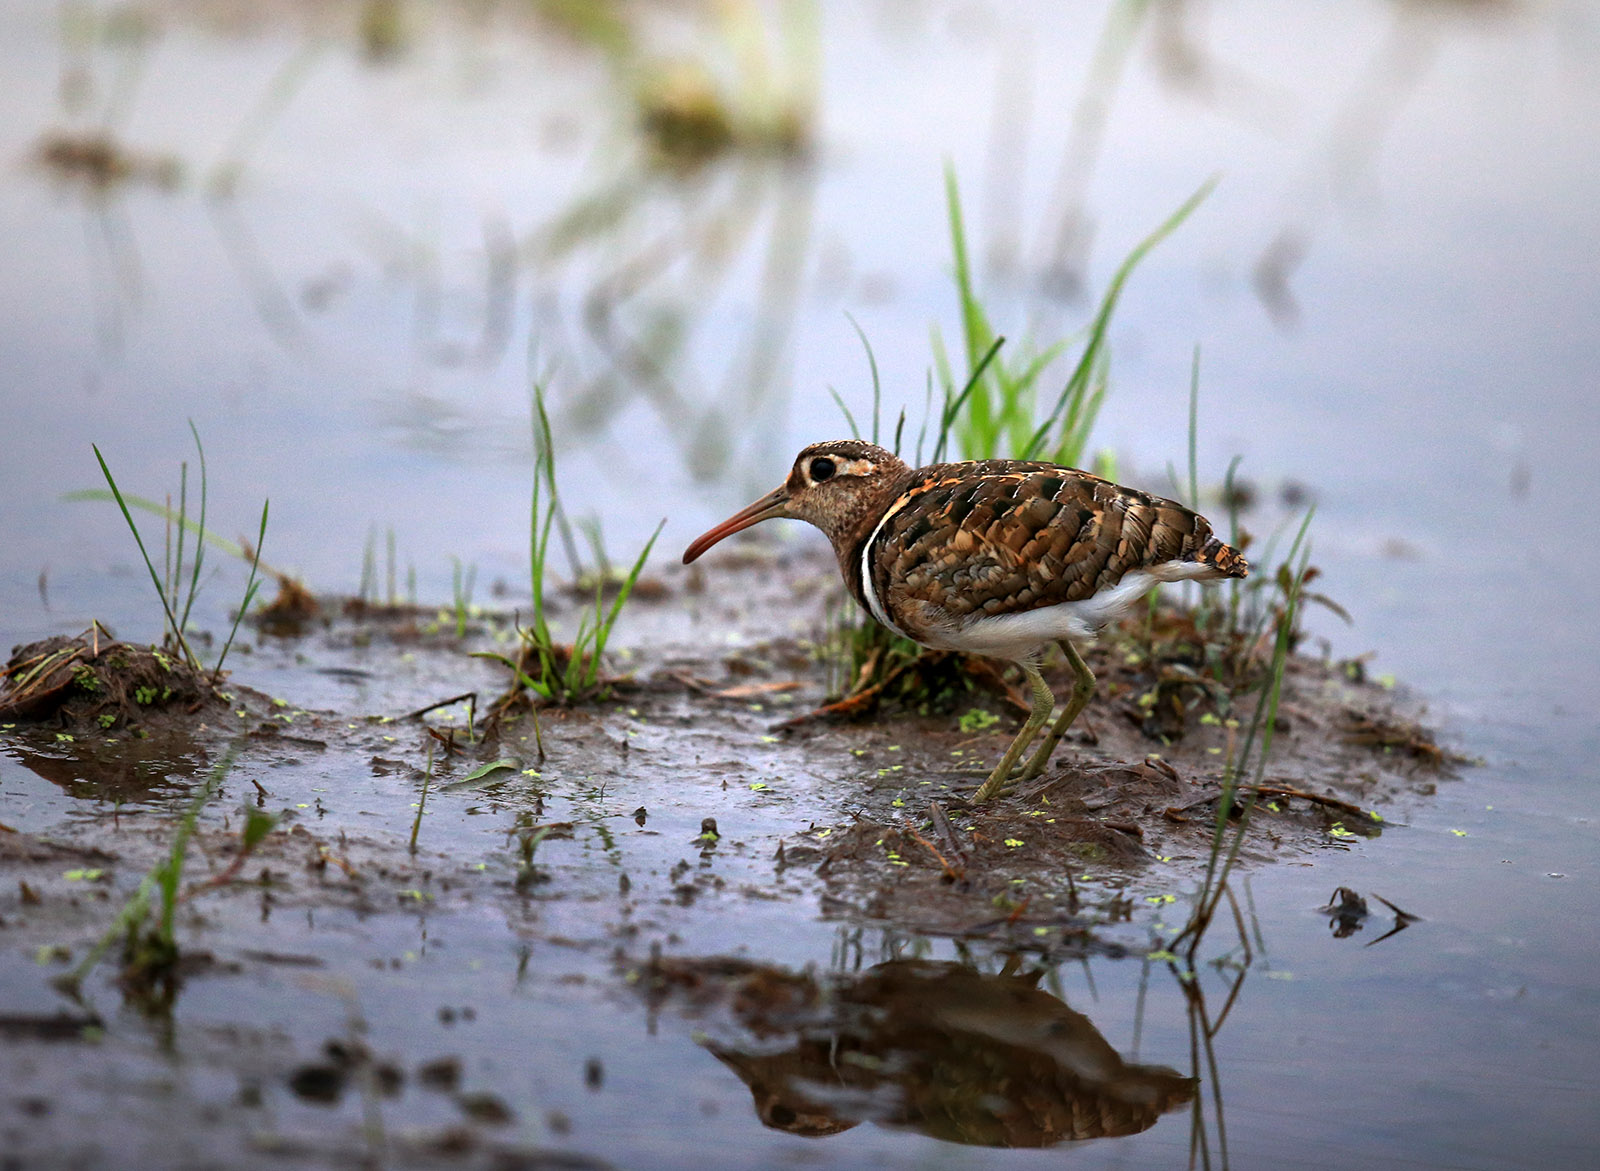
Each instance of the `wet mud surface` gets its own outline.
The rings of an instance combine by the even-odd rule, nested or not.
[[[124,1148],[164,1162],[582,1167],[640,1159],[659,1142],[664,1165],[681,1165],[693,1143],[640,1133],[639,1094],[661,1110],[754,1112],[766,1134],[823,1138],[862,1124],[975,1146],[1036,1146],[1142,1130],[1193,1098],[1191,1076],[1121,1056],[1050,987],[1062,963],[1145,956],[1169,937],[1210,852],[1224,761],[1239,733],[1228,721],[1189,719],[1180,739],[1152,731],[1135,666],[1097,650],[1101,692],[1039,781],[981,808],[966,800],[1019,723],[1013,698],[982,682],[938,715],[883,707],[856,723],[799,718],[828,698],[830,669],[815,654],[833,604],[830,561],[737,548],[710,571],[667,574],[631,605],[633,645],[613,655],[613,695],[583,708],[542,710],[542,756],[530,715],[488,718],[506,671],[468,652],[509,646],[508,621],[476,614],[458,639],[452,614],[324,606],[295,636],[260,635],[223,689],[229,700],[107,706],[161,664],[120,644],[64,641],[18,650],[18,662],[59,656],[52,702],[7,709],[2,748],[30,779],[8,782],[0,844],[0,925],[6,985],[26,992],[0,1015],[0,1131],[8,1151],[95,1163]],[[1450,769],[1397,695],[1341,666],[1295,660],[1242,863],[1258,872],[1394,828]],[[228,752],[237,755],[192,836],[176,920],[181,960],[160,995],[128,978],[114,947],[72,997],[59,991],[144,875],[164,858],[191,792]],[[699,1086],[715,1067],[749,1090],[744,1105]],[[260,841],[244,840],[252,809],[278,819]],[[663,1071],[682,1071],[684,1101],[671,1106]],[[678,1048],[641,1065],[667,1039]]]

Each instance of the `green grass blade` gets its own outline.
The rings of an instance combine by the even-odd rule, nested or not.
[[[183,572],[183,560],[186,531],[184,523],[187,513],[187,462],[180,462],[180,490],[177,517],[176,561],[174,559],[173,524],[169,523],[166,528],[165,553],[166,558],[165,579],[166,591],[175,611],[180,610],[181,590],[181,580]]]
[[[933,374],[930,368],[925,381],[925,395],[923,412],[917,440],[915,464],[920,467],[923,462],[922,454],[929,420],[932,414]]]
[[[1257,706],[1238,764],[1234,771],[1236,775],[1242,773],[1248,761],[1256,738],[1259,732],[1265,707],[1264,703]],[[1298,554],[1315,512],[1315,507],[1309,509],[1300,526],[1285,562],[1286,564],[1293,563]],[[1280,627],[1280,638],[1284,632]],[[1286,609],[1286,616],[1291,612]],[[1275,651],[1274,662],[1277,657]]]
[[[1298,568],[1294,574],[1275,642],[1272,675],[1273,681],[1268,698],[1268,708],[1256,773],[1257,785],[1261,783],[1272,748],[1280,697],[1282,671],[1289,655],[1306,573],[1309,563],[1309,550],[1302,557]],[[1307,524],[1314,509],[1308,511]]]
[[[228,636],[213,670],[213,687],[220,679],[222,669],[235,638],[240,622],[252,603],[260,586],[257,574],[260,562],[260,555],[268,520],[270,500],[264,500],[254,557],[244,596],[234,620]]]
[[[520,686],[546,699],[553,697],[546,681],[533,679],[523,671],[513,659],[499,652],[487,651],[469,652],[469,657],[491,660],[499,663],[508,668]]]
[[[1237,549],[1240,542],[1239,517],[1239,502],[1235,481],[1236,473],[1243,456],[1235,456],[1231,460],[1225,475],[1223,488],[1229,519],[1229,544]],[[1238,578],[1230,579],[1227,622],[1229,631],[1236,631],[1239,627],[1239,613],[1244,589],[1243,584]]]
[[[837,389],[830,385],[827,389],[844,417],[850,429],[852,437],[859,439],[861,435],[859,427],[852,413]]]
[[[957,416],[978,385],[984,373],[995,359],[1005,341],[1005,337],[997,337],[973,368],[968,380],[960,393],[953,398],[948,397],[941,414],[940,433],[930,462],[937,463],[944,459],[952,426]]]
[[[99,962],[116,939],[126,937],[143,925],[148,917],[151,900],[157,886],[157,871],[153,870],[146,874],[105,932],[91,947],[77,966],[56,981],[57,986],[75,997],[84,979]]]
[[[178,643],[191,667],[197,667],[197,663],[182,634],[177,628],[176,618],[138,529],[103,456],[96,445],[91,444],[93,451],[115,499],[135,539],[161,603],[169,625],[175,632]]]
[[[238,746],[233,744],[213,769],[194,796],[184,816],[179,822],[167,859],[159,867],[158,887],[162,895],[159,929],[161,940],[170,945],[174,945],[175,909],[189,840],[203,808],[214,795],[233,766],[238,753]]]
[[[370,524],[364,546],[361,573],[358,586],[357,597],[364,603],[374,603],[376,594],[376,524]]]
[[[976,364],[980,354],[992,344],[994,333],[975,291],[964,225],[964,218],[954,166],[946,160],[945,169],[945,182],[953,261],[969,368]],[[980,396],[981,406],[975,403],[975,408],[981,410],[989,405]]]
[[[1199,503],[1197,468],[1197,444],[1198,398],[1200,359],[1200,347],[1198,342],[1194,348],[1192,359],[1189,402],[1187,455],[1188,459],[1188,507],[1198,511]]]
[[[1252,722],[1252,734],[1256,725],[1262,724],[1261,710],[1266,709],[1261,746],[1255,770],[1255,784],[1257,788],[1262,784],[1270,757],[1281,693],[1301,590],[1309,558],[1308,553],[1301,561],[1286,600],[1284,615],[1279,627],[1269,678],[1270,684]],[[1253,789],[1242,808],[1231,845],[1217,872],[1209,903],[1204,909],[1199,920],[1202,925],[1213,916],[1223,894],[1227,877],[1237,861],[1258,796]],[[1228,814],[1226,806],[1237,783],[1238,772],[1230,770],[1235,782],[1225,787],[1225,804],[1219,806],[1219,842]],[[1309,523],[1310,511],[1296,542],[1297,549]]]
[[[874,351],[868,338],[856,318],[847,311],[845,315],[850,322],[862,344],[868,359],[873,391],[873,424],[871,438],[873,444],[879,444],[881,401],[881,378]],[[846,411],[847,419],[850,414]],[[851,424],[854,429],[853,419]]]
[[[205,542],[197,537],[188,593],[180,620],[183,628],[187,628],[190,613],[198,593],[201,571],[203,566]],[[204,533],[207,511],[208,477],[204,450],[195,423],[190,418],[189,426],[197,448],[200,472],[200,513],[196,533]],[[179,540],[179,563],[181,567],[183,547],[183,525],[180,525]]]
[[[428,750],[427,765],[424,778],[424,783],[419,799],[417,811],[414,819],[409,841],[409,852],[415,854],[417,847],[420,828],[433,775],[434,753],[433,743],[429,743]]]
[[[649,539],[622,583],[609,611],[597,628],[595,642],[595,656],[596,662],[604,651],[612,629],[629,597],[656,542],[666,523],[664,517]]]
[[[1223,853],[1239,779],[1251,770],[1251,759],[1258,734],[1262,736],[1260,754],[1255,764],[1256,784],[1261,784],[1270,753],[1283,680],[1306,563],[1304,559],[1290,586],[1263,695],[1256,707],[1243,748],[1237,758],[1226,766],[1207,865],[1197,897],[1196,909],[1189,922],[1169,946],[1188,936],[1192,939],[1191,954],[1221,898],[1226,877],[1237,860],[1256,800],[1254,791],[1240,807],[1240,816],[1229,848]],[[1288,563],[1293,563],[1303,545],[1315,508],[1309,509],[1291,547]]]
[[[188,520],[184,522],[189,531],[220,551],[246,562],[252,561],[250,553],[240,544],[201,527],[196,521]],[[120,500],[130,507],[164,519],[176,520],[176,513],[166,506],[131,493],[123,493]],[[84,489],[63,494],[61,499],[66,502],[81,502],[118,503],[118,495],[104,489]],[[269,576],[280,577],[292,576],[262,561],[261,570]]]
[[[576,696],[592,685],[598,674],[597,660],[585,654],[584,649],[592,639],[591,624],[599,614],[597,602],[596,610],[583,612],[580,616],[579,624],[572,643],[572,650],[561,676],[563,693],[569,697]]]
[[[1032,459],[1042,450],[1051,431],[1072,400],[1083,395],[1091,380],[1091,375],[1104,349],[1107,328],[1124,286],[1132,272],[1148,253],[1179,227],[1217,185],[1218,179],[1214,177],[1205,183],[1135,247],[1122,262],[1104,294],[1091,326],[1084,350],[1050,414],[1036,432],[1020,458]]]

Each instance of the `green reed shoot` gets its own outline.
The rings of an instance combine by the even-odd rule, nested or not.
[[[200,575],[204,558],[204,542],[196,538],[191,574],[185,602],[178,623],[179,630],[187,629],[190,613],[199,588]],[[207,501],[207,476],[204,450],[196,427],[191,418],[188,423],[196,445],[200,470],[200,507],[198,523],[201,532],[205,526]],[[177,533],[177,550],[175,562],[171,564],[173,575],[169,580],[171,597],[178,597],[184,553],[185,529],[180,523]],[[186,510],[187,482],[187,462],[180,466],[180,517]],[[168,549],[172,545],[169,523]]]
[[[178,821],[167,855],[146,873],[113,922],[80,963],[60,980],[61,986],[73,992],[119,938],[123,940],[126,975],[141,983],[153,982],[172,972],[180,953],[176,942],[176,912],[188,845],[201,812],[221,786],[236,760],[238,746],[232,745],[195,792],[183,816]],[[269,820],[247,824],[247,832],[254,826],[256,841],[246,839],[245,846],[253,847],[273,823]],[[152,907],[155,911],[155,922],[150,923]]]
[[[1088,328],[1087,339],[1072,372],[1053,405],[1028,444],[1016,453],[1019,459],[1043,458],[1070,466],[1079,466],[1106,391],[1109,360],[1107,337],[1108,326],[1126,282],[1139,262],[1181,225],[1217,185],[1215,177],[1205,183],[1129,253],[1117,269]]]
[[[362,602],[373,607],[384,605],[392,609],[401,604],[397,589],[397,548],[395,531],[392,526],[386,527],[383,575],[383,588],[380,590],[380,575],[377,545],[378,536],[376,525],[370,525],[363,551],[361,574],[356,597]],[[413,588],[411,600],[415,601]]]
[[[946,193],[956,287],[966,361],[971,374],[968,387],[957,394],[942,338],[935,328],[933,339],[935,359],[945,391],[936,461],[948,445],[965,458],[1039,458],[1070,466],[1082,466],[1091,433],[1108,388],[1109,364],[1108,327],[1126,282],[1140,261],[1183,223],[1215,186],[1215,179],[1204,184],[1126,256],[1114,274],[1085,333],[1082,347],[1067,379],[1042,419],[1038,417],[1038,387],[1048,368],[1069,348],[1065,338],[1035,353],[1026,348],[1014,361],[998,356],[1000,337],[975,286],[959,193],[953,169],[946,167]]]
[[[203,527],[195,518],[180,516],[179,510],[136,494],[123,492],[120,499],[130,510],[146,512],[175,527],[181,527],[215,549],[248,563],[253,561],[258,551]],[[69,502],[94,502],[117,503],[118,495],[105,489],[84,489],[63,494],[62,499]],[[291,576],[261,559],[258,566],[265,575],[281,578]]]
[[[455,635],[457,639],[464,638],[467,621],[472,608],[472,600],[478,567],[474,564],[464,568],[459,558],[452,557],[452,611],[455,623]]]
[[[946,203],[966,365],[976,376],[969,379],[961,408],[951,410],[954,380],[943,340],[936,326],[932,333],[932,345],[941,380],[946,388],[946,422],[938,448],[944,448],[943,437],[953,430],[956,448],[966,458],[999,458],[1021,449],[1034,431],[1035,387],[1045,368],[1066,348],[1064,339],[1036,354],[1022,354],[1015,364],[994,356],[987,362],[981,360],[1001,339],[975,289],[958,186],[953,167],[947,164],[945,172]]]
[[[532,613],[528,626],[518,627],[523,649],[520,663],[491,651],[480,654],[511,667],[517,684],[544,702],[573,702],[603,691],[600,678],[601,662],[616,622],[628,600],[666,520],[660,523],[628,570],[614,581],[598,569],[593,575],[594,602],[583,610],[571,645],[557,643],[547,617],[548,564],[552,538],[563,516],[555,478],[554,446],[542,387],[535,387],[534,416],[536,460],[530,498],[530,529],[529,552]],[[605,602],[606,588],[614,584],[617,592],[608,607]],[[599,530],[591,529],[591,540],[599,543]],[[597,551],[597,559],[603,566],[608,560]]]
[[[258,575],[260,556],[268,520],[270,500],[264,500],[263,508],[251,563],[250,573],[242,600],[236,612],[231,628],[213,669],[212,683],[215,687],[220,680],[222,669],[235,638],[241,620],[248,611],[260,588],[261,581]]]
[[[422,820],[433,775],[434,759],[434,745],[430,742],[428,749],[427,765],[422,788],[409,840],[409,852],[415,855]]]
[[[180,465],[178,482],[177,557],[173,558],[173,522],[169,496],[166,549],[163,574],[159,575],[124,499],[99,447],[91,444],[102,473],[143,559],[167,622],[162,634],[162,645],[179,648],[189,666],[199,670],[200,664],[183,633],[200,586],[200,569],[205,557],[205,544],[197,539],[187,589],[184,584],[184,539],[188,531],[189,465],[187,460]],[[205,466],[205,448],[200,445],[200,434],[190,419],[189,428],[200,456],[200,530],[205,528],[206,485]]]
[[[396,576],[397,554],[396,541],[394,529],[391,525],[387,530],[386,537],[386,604],[392,608],[398,606],[398,599],[396,591]]]
[[[376,525],[369,526],[363,550],[362,564],[356,597],[363,603],[374,606],[378,604],[377,582]]]
[[[139,548],[160,601],[166,621],[163,634],[163,645],[179,647],[190,666],[198,669],[198,662],[184,637],[167,591],[151,560],[140,533],[107,465],[97,446],[92,445],[96,458]]]
[[[853,315],[846,311],[845,316],[849,320],[863,347],[868,363],[871,376],[873,399],[872,426],[870,440],[873,444],[880,444],[881,403],[882,391],[880,373],[872,346],[863,329]],[[853,437],[863,438],[861,431],[849,407],[836,388],[829,386],[829,393],[845,418]],[[901,433],[906,415],[902,410],[892,450],[898,453]]]
[[[164,622],[162,645],[179,650],[186,663],[194,670],[201,670],[200,662],[184,636],[200,586],[206,544],[220,545],[252,563],[243,600],[212,675],[215,684],[242,617],[259,589],[260,554],[268,515],[268,505],[265,501],[257,541],[253,552],[211,534],[205,527],[208,489],[205,453],[198,432],[191,419],[189,426],[197,449],[200,472],[198,520],[188,516],[188,461],[181,463],[178,509],[160,505],[122,492],[97,444],[91,446],[109,489],[109,498],[117,504],[136,542],[162,607]],[[135,507],[155,513],[167,522],[163,572],[157,571],[131,510]],[[97,489],[69,494],[67,500],[108,499],[108,494]],[[187,547],[187,536],[194,534],[192,557]]]

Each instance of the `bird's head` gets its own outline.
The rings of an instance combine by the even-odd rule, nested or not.
[[[835,544],[885,507],[884,495],[892,491],[907,466],[890,451],[860,440],[837,440],[813,444],[800,451],[784,484],[697,538],[682,555],[686,565],[722,539],[762,521],[779,517],[805,520],[822,530]]]

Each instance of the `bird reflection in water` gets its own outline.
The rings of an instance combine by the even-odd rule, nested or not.
[[[1036,986],[1043,971],[990,975],[956,963],[904,960],[886,962],[857,975],[824,979],[742,960],[656,960],[642,981],[655,1004],[676,1000],[696,1017],[724,1017],[723,1036],[704,1036],[701,1043],[749,1086],[757,1113],[768,1127],[813,1137],[835,1134],[867,1121],[969,1145],[1039,1148],[1076,1140],[1136,1134],[1194,1098],[1197,1082],[1167,1067],[1126,1062],[1084,1016]]]

